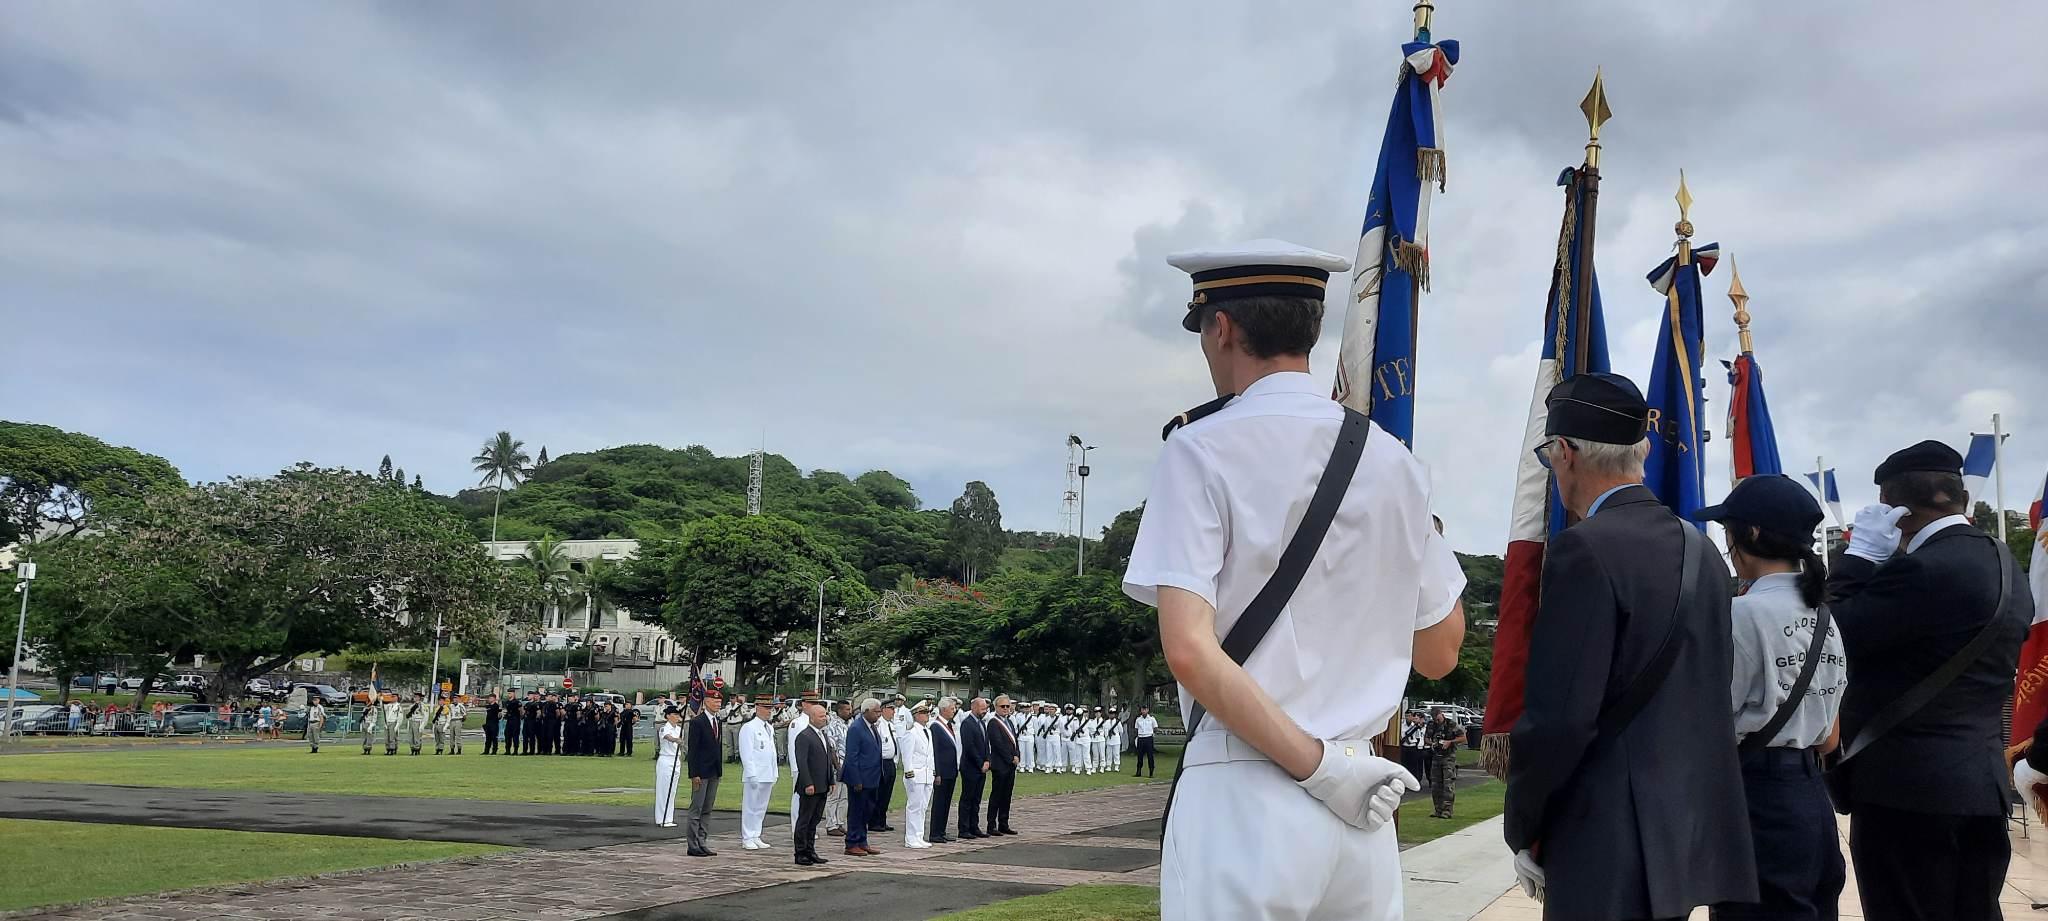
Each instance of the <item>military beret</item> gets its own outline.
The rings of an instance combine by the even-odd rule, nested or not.
[[[1963,456],[1947,445],[1931,439],[1893,453],[1876,468],[1874,482],[1879,486],[1898,474],[1913,472],[1934,472],[1960,476],[1963,463]]]
[[[1602,372],[1590,372],[1576,375],[1557,384],[1546,398],[1547,412],[1545,434],[1613,445],[1633,445],[1641,441],[1647,432],[1648,407],[1639,389],[1625,376]]]

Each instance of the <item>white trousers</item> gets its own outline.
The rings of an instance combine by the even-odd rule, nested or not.
[[[922,847],[926,842],[929,807],[931,802],[933,785],[929,782],[905,781],[904,785],[906,794],[905,809],[904,834],[906,847]]]
[[[1123,752],[1123,745],[1120,739],[1106,740],[1105,751],[1110,770],[1120,772],[1121,764],[1121,756]]]
[[[1103,740],[1096,738],[1089,741],[1089,765],[1091,773],[1102,768],[1105,764],[1103,753]]]
[[[846,823],[846,813],[848,802],[848,786],[844,783],[834,783],[826,803],[825,816],[821,824],[826,828],[843,828]]]
[[[743,805],[741,819],[742,841],[760,841],[765,814],[774,785],[773,781],[767,782],[743,782]]]
[[[1188,766],[1182,776],[1165,836],[1161,870],[1161,918],[1173,921],[1233,921],[1249,917],[1278,921],[1397,921],[1403,917],[1402,881],[1395,830],[1391,824],[1369,833],[1344,823],[1276,766],[1228,734],[1213,730],[1200,732],[1188,748]]]
[[[1074,739],[1067,742],[1068,770],[1072,773],[1083,773],[1087,766],[1087,747],[1085,739]]]
[[[1028,742],[1020,739],[1018,770],[1028,772],[1034,770],[1035,759],[1035,747]]]
[[[673,757],[661,757],[656,761],[654,786],[655,792],[655,820],[658,825],[665,825],[674,822],[675,802],[679,782],[680,760]]]
[[[1037,744],[1040,751],[1040,759],[1050,771],[1058,772],[1064,769],[1063,747],[1055,737],[1049,735],[1038,737]]]

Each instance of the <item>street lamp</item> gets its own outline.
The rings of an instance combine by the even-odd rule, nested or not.
[[[1087,452],[1094,450],[1096,446],[1082,446],[1082,462],[1078,469],[1080,479],[1079,502],[1079,511],[1077,533],[1077,576],[1084,574],[1085,562],[1085,510],[1086,482],[1091,470],[1087,463]]]
[[[9,671],[8,694],[5,729],[0,731],[0,743],[15,731],[19,668],[25,632],[25,617],[28,604],[30,583],[36,578],[36,564],[26,560],[16,563],[16,590],[22,597],[17,624],[17,635]]]
[[[825,585],[837,577],[830,576],[818,582],[817,624],[814,642],[814,677],[820,697],[824,697],[824,683],[821,666],[822,658],[822,626]]]

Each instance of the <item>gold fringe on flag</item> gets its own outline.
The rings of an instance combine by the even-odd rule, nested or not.
[[[1503,781],[1507,780],[1509,766],[1510,738],[1507,733],[1490,733],[1482,736],[1481,756],[1480,763],[1486,773]]]
[[[1400,269],[1410,274],[1417,282],[1421,290],[1425,291],[1429,290],[1427,251],[1420,243],[1395,239],[1390,246],[1394,264]]]
[[[1440,192],[1445,191],[1446,175],[1446,165],[1444,151],[1438,148],[1417,148],[1417,171],[1419,180],[1425,183],[1435,182]]]

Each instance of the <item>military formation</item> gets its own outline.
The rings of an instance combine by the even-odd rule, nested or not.
[[[421,755],[427,738],[432,738],[435,754],[461,754],[463,750],[461,734],[470,706],[461,699],[443,695],[441,699],[430,703],[424,695],[379,694],[377,701],[366,705],[359,721],[362,755],[372,754],[375,742],[381,737],[385,755],[396,755],[403,740],[413,756]],[[315,701],[309,705],[306,738],[311,753],[318,753],[326,709]]]
[[[574,694],[534,692],[521,697],[509,693],[502,701],[494,693],[474,702],[466,696],[441,695],[440,700],[429,702],[425,695],[372,692],[375,701],[366,703],[356,722],[364,756],[372,754],[380,738],[385,755],[397,755],[402,743],[414,755],[420,755],[431,738],[434,754],[463,755],[465,723],[473,708],[482,708],[483,754],[630,756],[634,753],[633,731],[641,716],[637,709],[610,701],[600,703]],[[311,753],[319,752],[326,713],[324,706],[315,700],[309,704],[305,739]]]

